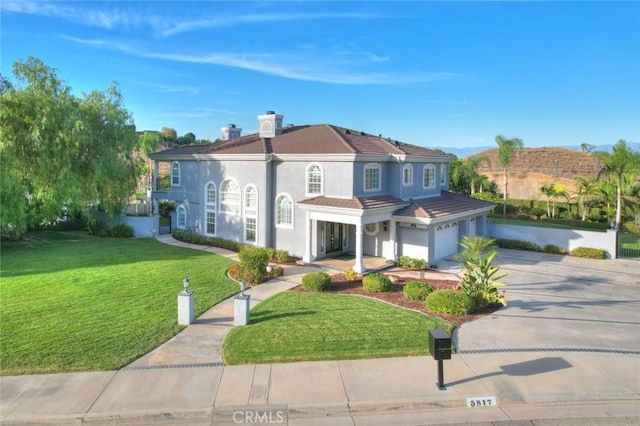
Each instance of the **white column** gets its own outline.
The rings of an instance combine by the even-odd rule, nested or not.
[[[312,254],[311,250],[312,246],[312,221],[310,217],[310,213],[305,211],[305,253],[303,256],[303,262],[308,263],[312,261]]]
[[[389,241],[391,245],[392,251],[392,259],[387,259],[389,260],[393,260],[393,261],[397,260],[397,253],[396,232],[396,221],[390,219],[389,224]]]
[[[355,264],[352,269],[357,273],[361,273],[365,272],[365,268],[363,262],[363,226],[361,222],[356,225],[356,253]]]

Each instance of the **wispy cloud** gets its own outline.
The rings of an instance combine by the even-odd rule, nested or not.
[[[198,55],[185,53],[161,53],[144,50],[125,44],[112,43],[101,39],[86,39],[64,36],[68,40],[83,44],[122,52],[144,58],[186,63],[217,65],[243,69],[294,80],[310,81],[327,83],[355,85],[374,84],[399,84],[429,82],[457,78],[460,74],[448,72],[416,72],[412,73],[368,72],[358,70],[373,62],[384,62],[389,60],[369,55],[369,61],[364,61],[361,52],[346,60],[344,52],[334,57],[329,54],[322,57],[314,55],[302,55],[298,52],[290,54],[282,53],[263,54],[247,53],[215,53]]]
[[[28,1],[5,1],[2,5],[3,11],[8,12],[50,17],[65,20],[86,26],[108,29],[124,28],[131,29],[150,28],[155,34],[166,37],[181,33],[190,32],[204,29],[221,28],[261,23],[291,21],[331,19],[377,19],[383,16],[370,13],[301,13],[225,14],[218,13],[214,16],[194,19],[172,15],[163,17],[162,2],[158,9],[154,11],[147,9],[134,9],[129,2],[112,2],[104,4],[91,3]],[[169,9],[163,9],[166,14],[170,14]]]
[[[200,92],[201,88],[192,86],[170,86],[158,84],[146,83],[138,83],[142,85],[153,88],[162,93],[184,93],[190,95],[196,95]]]
[[[239,25],[272,22],[311,20],[330,19],[373,19],[380,18],[380,15],[365,13],[289,13],[267,14],[250,14],[228,15],[210,18],[195,20],[186,20],[175,24],[163,30],[161,35],[168,36],[185,32],[208,28],[230,27]]]
[[[114,7],[112,2],[108,8],[88,7],[86,3],[82,3],[82,7],[78,7],[78,3],[68,2],[63,3],[38,1],[25,1],[15,2],[9,1],[2,4],[3,11],[8,12],[57,18],[87,26],[107,29],[124,28],[157,27],[162,25],[163,20],[151,13],[138,13],[132,10]]]

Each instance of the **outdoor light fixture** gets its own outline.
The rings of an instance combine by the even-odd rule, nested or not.
[[[272,266],[268,265],[266,267],[266,271],[269,275],[271,273],[273,269]]]
[[[244,293],[246,286],[246,284],[242,279],[239,284],[240,286],[241,296],[245,296]]]
[[[189,281],[187,277],[186,277],[183,279],[183,283],[184,291],[188,293],[188,291]]]

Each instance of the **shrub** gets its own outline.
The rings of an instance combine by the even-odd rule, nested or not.
[[[238,280],[242,279],[242,269],[240,265],[239,264],[235,264],[228,268],[228,275],[232,278],[236,280]]]
[[[373,273],[363,277],[363,289],[367,292],[371,293],[390,292],[392,291],[391,281],[387,278],[377,273]]]
[[[541,251],[541,248],[537,244],[527,241],[516,240],[508,239],[496,239],[496,243],[500,248],[520,250],[537,251]]]
[[[426,261],[422,259],[414,258],[407,256],[401,256],[398,260],[398,265],[403,268],[412,269],[416,269],[421,270],[426,267]]]
[[[463,315],[472,311],[475,307],[475,300],[471,297],[463,293],[452,290],[436,290],[428,295],[425,300],[425,306],[428,311],[435,313],[444,313],[456,315]]]
[[[269,259],[269,254],[266,248],[245,245],[239,252],[239,257],[243,272],[243,278],[246,282],[259,284],[264,281],[266,274],[266,269]]]
[[[86,228],[89,234],[102,237],[108,235],[108,229],[105,223],[102,222],[91,216],[86,223]]]
[[[434,291],[434,287],[430,284],[416,281],[411,281],[404,285],[403,290],[403,294],[406,299],[411,300],[425,300],[428,295],[429,294]]]
[[[134,231],[133,227],[123,224],[117,224],[112,227],[109,231],[110,236],[116,238],[128,238],[133,237]]]
[[[543,251],[547,253],[554,254],[566,254],[566,250],[564,248],[550,244],[548,244],[543,247]]]
[[[215,237],[207,237],[188,231],[177,229],[172,232],[172,236],[177,240],[189,243],[196,244],[206,245],[225,249],[237,252],[241,250],[244,245],[240,243],[233,241]]]
[[[358,275],[358,273],[351,268],[347,268],[349,269],[345,270],[345,278],[348,282],[352,282],[356,280]]]
[[[290,255],[288,251],[284,250],[276,250],[275,256],[276,257],[271,259],[279,263],[287,263],[289,260]]]
[[[302,285],[305,290],[319,292],[326,291],[329,287],[331,282],[331,278],[327,273],[323,272],[312,272],[304,275],[302,279]]]
[[[570,255],[572,256],[588,258],[601,259],[605,259],[609,256],[606,250],[594,248],[584,247],[578,247],[570,251]]]
[[[271,269],[271,273],[270,271],[269,276],[274,278],[283,276],[284,274],[284,268],[280,266],[272,266]]]

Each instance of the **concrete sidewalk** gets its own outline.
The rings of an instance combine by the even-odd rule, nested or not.
[[[173,339],[119,371],[0,377],[0,421],[4,424],[186,424],[194,425],[260,423],[276,423],[293,425],[444,424],[507,422],[536,419],[576,419],[546,422],[541,420],[532,424],[638,424],[640,420],[640,360],[638,348],[621,350],[572,347],[558,348],[532,340],[534,335],[511,328],[510,318],[522,320],[520,309],[545,290],[528,293],[521,290],[508,299],[515,307],[500,311],[501,317],[488,317],[462,326],[458,335],[460,352],[444,363],[445,391],[437,388],[437,363],[430,357],[419,357],[229,366],[222,365],[221,344],[233,321],[233,302],[229,300],[215,306]],[[253,303],[298,284],[309,267],[288,267],[284,278],[249,289]],[[501,261],[506,269],[527,271],[513,276],[514,286],[541,281],[528,257],[521,259],[517,253]],[[545,273],[555,276],[566,274],[569,268],[593,278],[595,272],[583,272],[594,263],[572,259],[562,262],[544,265]],[[618,309],[628,311],[623,326],[635,325],[636,335],[629,339],[630,345],[635,344],[639,322],[634,306],[618,305]],[[638,271],[637,264],[606,263],[606,268],[632,270],[626,280],[612,279],[612,286],[619,282],[629,283]],[[640,294],[635,287],[625,287],[625,297],[640,303]],[[493,404],[468,407],[468,398]],[[236,255],[218,249],[206,248],[228,257]],[[577,324],[588,334],[591,323]],[[509,334],[510,340],[501,342],[500,333]],[[538,267],[549,260],[537,257]],[[529,323],[517,323],[519,327],[530,328]],[[558,283],[550,282],[545,289],[555,287]],[[172,244],[186,246],[182,243],[168,240]],[[484,333],[482,340],[472,337]],[[520,315],[508,315],[509,309]],[[500,328],[492,325],[501,320]]]

